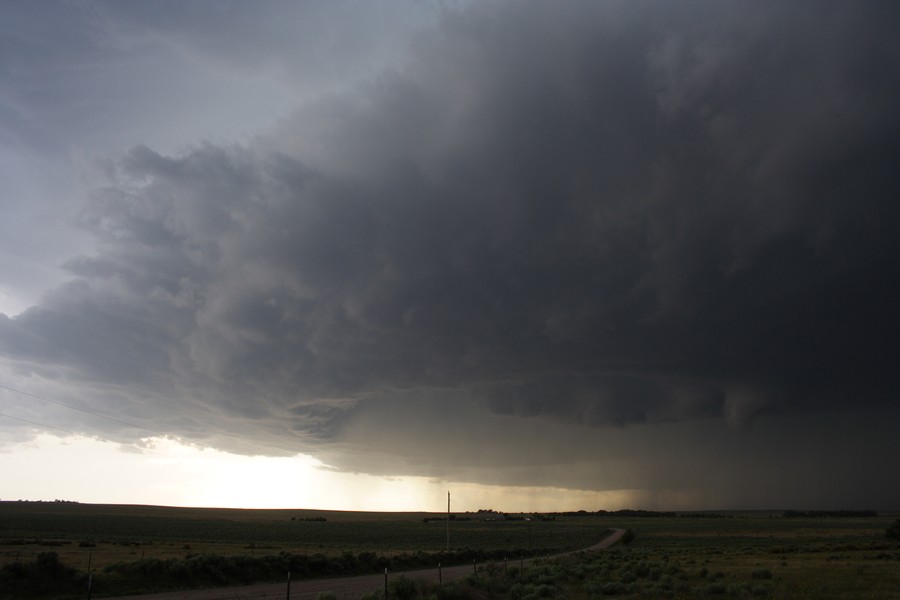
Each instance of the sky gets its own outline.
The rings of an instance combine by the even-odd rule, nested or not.
[[[900,509],[900,397],[895,348],[900,332],[900,6],[895,2],[687,0],[533,2],[402,1],[210,2],[63,0],[38,3],[12,0],[0,8],[0,499],[213,506],[442,511],[450,489],[457,510]]]

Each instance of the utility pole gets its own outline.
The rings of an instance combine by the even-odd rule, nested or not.
[[[528,548],[530,551],[532,546],[531,539],[531,518],[526,518],[528,535]]]
[[[450,548],[450,491],[448,491],[447,526],[446,530],[447,536],[447,545],[446,549],[449,554]]]

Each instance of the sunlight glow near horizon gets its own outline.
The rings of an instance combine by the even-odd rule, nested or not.
[[[446,492],[452,489],[454,513],[489,508],[511,512],[615,509],[628,507],[634,493],[627,491],[604,492],[534,487],[508,487],[441,481],[423,477],[383,477],[334,471],[314,457],[299,454],[292,457],[245,456],[182,444],[170,438],[146,438],[140,446],[129,446],[82,436],[59,437],[43,432],[27,443],[11,444],[0,448],[0,472],[4,472],[0,500],[64,500],[91,503],[236,508],[285,508],[362,511],[446,511]]]

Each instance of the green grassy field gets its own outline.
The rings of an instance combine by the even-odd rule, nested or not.
[[[632,543],[601,553],[579,555],[534,565],[521,574],[492,567],[486,558],[478,578],[445,589],[407,588],[407,598],[500,598],[508,600],[630,598],[741,598],[893,600],[900,597],[900,544],[885,539],[885,529],[900,515],[836,518],[784,518],[781,513],[747,512],[636,518],[617,516],[559,516],[553,521],[483,521],[479,515],[459,515],[451,524],[451,548],[516,553],[531,546],[553,552],[592,546],[609,527],[629,528],[636,534]],[[173,568],[222,568],[222,557],[271,558],[269,575],[290,564],[296,569],[316,563],[344,574],[382,565],[393,556],[428,562],[446,547],[446,522],[422,522],[427,517],[443,516],[425,513],[367,513],[296,510],[238,510],[0,502],[0,566],[39,560],[41,553],[55,552],[62,563],[83,573],[89,569],[108,580],[116,578],[115,564],[159,568],[163,562]],[[298,563],[297,555],[312,556]]]
[[[899,515],[883,515],[871,518],[781,518],[780,514],[754,513],[739,513],[731,518],[697,519],[686,518],[634,521],[624,524],[634,529],[637,537],[627,550],[631,561],[651,563],[660,566],[678,564],[692,584],[693,597],[718,594],[705,592],[725,589],[728,596],[743,597],[755,596],[791,599],[828,599],[863,598],[874,600],[900,598],[900,544],[885,539],[885,530]]]
[[[485,598],[509,600],[538,600],[544,597],[571,600],[630,599],[664,599],[683,600],[704,599],[855,600],[891,600],[900,598],[900,544],[885,539],[885,529],[899,515],[886,515],[869,518],[783,518],[780,513],[749,512],[728,514],[720,512],[715,518],[686,515],[676,517],[627,519],[618,517],[595,518],[595,523],[631,528],[635,535],[633,541],[602,552],[581,553],[558,560],[553,558],[528,566],[523,573],[505,570],[488,564],[475,576],[444,590],[421,583],[416,586],[398,585],[394,598],[406,591],[406,598]],[[381,594],[376,590],[364,600],[380,600]]]
[[[371,552],[381,555],[414,552],[436,552],[446,549],[446,521],[423,522],[426,517],[444,517],[428,513],[377,513],[303,510],[255,510],[209,509],[52,503],[0,502],[0,565],[17,560],[30,559],[47,550],[55,551],[66,564],[82,569],[103,567],[111,563],[149,558],[175,558],[201,554],[240,555],[277,554],[281,552],[338,556],[346,552]],[[460,514],[451,524],[451,549],[516,550],[530,547],[558,551],[585,548],[599,539],[596,521],[576,518],[547,521],[484,521],[475,515]]]

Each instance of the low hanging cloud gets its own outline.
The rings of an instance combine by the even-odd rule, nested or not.
[[[500,2],[451,10],[411,50],[413,59],[356,89],[302,107],[247,145],[200,144],[179,155],[163,155],[143,145],[95,165],[96,184],[78,219],[97,241],[97,251],[65,263],[73,279],[14,320],[0,316],[0,348],[11,366],[52,379],[64,365],[68,384],[123,389],[115,407],[85,398],[94,408],[166,425],[168,431],[248,450],[333,452],[336,447],[375,448],[395,424],[364,425],[375,407],[407,406],[426,429],[444,401],[489,424],[547,422],[554,432],[607,430],[717,420],[739,430],[760,415],[891,407],[898,392],[888,347],[899,328],[898,159],[900,155],[900,45],[891,25],[899,16],[893,3],[577,2],[562,6]],[[394,440],[383,449],[412,462],[423,449]],[[163,397],[166,414],[184,417],[166,419],[141,401]],[[341,467],[367,471],[362,451]],[[559,486],[585,476],[577,469]],[[475,470],[476,458],[460,455]]]

